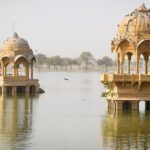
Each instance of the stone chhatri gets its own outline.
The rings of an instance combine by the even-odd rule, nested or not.
[[[138,110],[139,105],[139,101],[146,101],[146,108],[150,110],[150,76],[148,73],[148,64],[150,53],[150,9],[149,9],[144,5],[146,4],[142,4],[130,14],[125,16],[121,23],[118,26],[118,31],[116,36],[112,41],[111,45],[112,51],[116,53],[117,69],[117,73],[113,74],[105,74],[101,75],[101,79],[102,83],[106,85],[107,89],[106,96],[110,107],[114,107],[116,110],[125,108],[134,109]],[[144,69],[145,74],[141,74],[140,70],[139,69],[139,64],[141,57],[142,55],[144,59],[145,68]],[[130,66],[131,64],[131,58],[134,62],[135,66],[131,68]],[[127,63],[127,71],[125,71],[124,66],[125,63]],[[132,70],[132,75],[131,73]]]
[[[13,36],[5,41],[4,42],[0,51],[0,64],[1,68],[0,80],[0,91],[3,93],[18,93],[22,92],[27,93],[32,92],[30,93],[35,93],[39,92],[39,85],[38,80],[33,78],[33,64],[36,60],[32,50],[30,47],[28,43],[25,39],[19,37],[17,33],[14,33]]]

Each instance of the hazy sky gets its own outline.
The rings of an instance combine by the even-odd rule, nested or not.
[[[141,4],[144,3],[150,8],[150,0],[0,0],[0,41],[1,45],[4,40],[12,35],[12,25],[15,21],[15,31],[22,37],[29,41],[30,47],[35,51],[36,49],[40,53],[44,53],[49,56],[54,55],[59,55],[67,57],[78,57],[82,51],[90,51],[95,58],[100,58],[106,55],[111,56],[111,40],[115,37],[117,29],[117,25],[122,19],[125,15],[131,12]]]

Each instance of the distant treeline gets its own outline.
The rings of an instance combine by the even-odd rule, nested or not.
[[[41,70],[42,68],[46,68],[50,70],[87,70],[99,70],[101,66],[102,67],[105,68],[106,73],[108,69],[108,67],[112,67],[115,63],[112,59],[107,56],[104,56],[103,58],[96,60],[90,52],[82,52],[78,58],[73,58],[57,56],[46,56],[46,55],[41,53],[37,54],[36,55],[36,62],[35,67],[39,69],[37,70]]]

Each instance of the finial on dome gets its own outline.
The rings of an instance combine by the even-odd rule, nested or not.
[[[13,38],[18,38],[18,35],[15,31],[13,34]]]
[[[140,11],[147,11],[147,9],[144,3],[138,7],[137,10]]]

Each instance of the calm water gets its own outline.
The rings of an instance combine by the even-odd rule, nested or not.
[[[150,113],[145,113],[143,107],[143,103],[140,104],[140,112],[129,112],[116,114],[108,113],[106,100],[100,97],[103,87],[99,81],[99,73],[40,73],[35,76],[39,78],[42,87],[46,92],[45,94],[37,95],[24,95],[9,97],[4,95],[0,97],[0,150],[66,150],[95,150],[136,149],[138,150],[143,149],[150,149]],[[68,81],[64,80],[64,77],[69,79]]]

